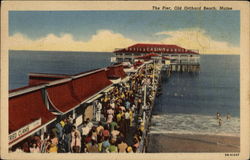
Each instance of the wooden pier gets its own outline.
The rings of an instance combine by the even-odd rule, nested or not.
[[[171,64],[170,66],[169,64],[168,71],[173,72],[199,72],[200,70],[200,65],[198,64]]]

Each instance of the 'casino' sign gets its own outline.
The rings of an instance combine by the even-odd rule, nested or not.
[[[16,131],[11,133],[10,135],[9,133],[9,143],[11,143],[17,139],[28,133],[34,129],[40,126],[41,126],[41,118],[23,127]]]

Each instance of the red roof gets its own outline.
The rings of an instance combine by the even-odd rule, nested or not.
[[[72,76],[76,76],[88,73],[96,71],[101,69],[102,68],[98,68],[94,69],[82,72],[75,74]]]
[[[43,83],[47,83],[52,81],[61,79],[70,77],[69,75],[59,74],[55,74],[39,73],[30,73],[29,76],[29,85],[34,85]]]
[[[72,84],[71,82],[65,82],[67,83],[63,83],[51,86],[52,87],[47,88],[47,92],[48,92],[49,99],[53,106],[58,110],[62,112],[66,112],[73,108],[77,105],[80,104],[80,101],[74,96]]]
[[[144,63],[140,61],[138,61],[133,64],[135,68],[136,68]]]
[[[129,48],[125,48],[114,51],[116,53],[127,53],[131,52],[136,53],[149,53],[153,52],[158,53],[177,53],[198,54],[198,53],[181,47],[176,45],[162,44],[141,44],[139,43],[134,45],[127,47]]]
[[[140,56],[136,58],[143,59],[151,59],[151,57],[156,57],[157,55],[157,57],[161,55],[154,53],[150,53],[142,56]]]
[[[41,90],[36,90],[38,91],[35,91],[20,95],[12,97],[9,100],[9,133],[13,132],[41,118],[42,124],[42,125],[54,119],[55,117],[53,114],[48,111],[44,103],[42,98],[42,94]]]
[[[109,66],[107,71],[106,72],[108,77],[111,78],[120,78],[124,79],[122,78],[126,77],[126,72],[125,74],[123,65],[117,65],[113,66]]]
[[[72,82],[74,93],[79,100],[82,101],[86,100],[88,98],[98,92],[105,88],[113,82],[109,81],[106,75],[105,70],[101,70],[96,72],[71,80],[73,81]]]
[[[143,43],[139,43],[131,46],[132,47],[138,47],[142,48],[149,47],[161,47],[176,48],[182,48],[176,45],[174,45],[170,44],[172,45],[168,44],[153,44]]]
[[[27,89],[35,87],[41,86],[44,84],[36,84],[32,85],[29,85],[18,88],[10,90],[9,89],[9,93],[11,93],[24,90]]]

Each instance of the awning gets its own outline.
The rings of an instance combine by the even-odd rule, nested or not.
[[[116,78],[118,79],[112,79],[111,82],[115,84],[117,84],[121,82],[121,78]]]
[[[74,93],[78,99],[82,102],[88,98],[92,96],[108,86],[113,83],[107,78],[107,76],[105,70],[101,70],[78,78],[72,80],[73,89]]]
[[[115,65],[113,66],[109,66],[106,72],[108,77],[111,78],[120,78],[124,79],[122,78],[126,77],[126,72],[125,74],[124,69],[122,65]]]
[[[123,82],[127,82],[128,81],[130,77],[128,76],[121,81]]]
[[[50,87],[46,89],[48,97],[49,100],[53,107],[60,112],[64,112],[63,113],[67,112],[72,109],[79,105],[80,105],[80,101],[75,97],[73,93],[73,89],[71,81],[68,81],[68,82],[55,85],[51,86]]]
[[[9,139],[9,144],[17,143],[18,139],[25,137],[31,132],[37,130],[42,126],[55,120],[55,116],[51,113],[49,112],[44,103],[41,90],[37,90],[31,92],[20,95],[17,95],[13,97],[9,98],[9,134],[12,135]],[[16,137],[11,134],[23,128],[24,126],[26,130],[22,130],[22,132],[17,133]],[[31,124],[33,127],[29,128]]]
[[[97,94],[97,95],[85,102],[87,103],[91,103],[97,99],[103,96],[102,94]]]
[[[108,88],[102,92],[106,93],[113,89],[115,87],[111,86],[113,87]]]

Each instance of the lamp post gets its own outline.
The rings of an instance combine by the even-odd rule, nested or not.
[[[155,63],[156,63],[156,60],[160,60],[162,58],[158,56],[151,57],[153,59],[153,90],[157,89],[155,88],[155,72],[158,74],[158,70],[155,71],[156,65]],[[156,71],[157,71],[157,72]]]

